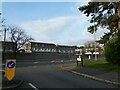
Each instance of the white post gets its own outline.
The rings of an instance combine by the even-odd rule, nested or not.
[[[89,59],[90,61],[91,57],[89,54]]]
[[[97,61],[96,50],[96,35],[95,26],[94,27],[94,40],[95,52],[95,61]],[[94,20],[94,25],[95,25],[95,21]]]

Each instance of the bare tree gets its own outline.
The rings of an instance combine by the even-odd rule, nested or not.
[[[24,29],[22,29],[19,27],[14,26],[10,26],[9,29],[9,33],[10,37],[9,35],[11,41],[16,44],[15,51],[16,52],[17,52],[24,46],[26,42],[30,40],[34,40],[34,39],[26,34],[23,30]]]

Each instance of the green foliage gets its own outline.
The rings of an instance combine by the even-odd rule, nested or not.
[[[106,35],[100,39],[102,39],[102,41],[99,41],[105,44],[105,42],[106,44],[108,40],[109,42],[109,39],[115,35],[116,35],[116,33],[118,29],[118,22],[120,18],[118,15],[118,10],[119,2],[89,2],[88,5],[81,6],[79,9],[80,11],[84,13],[87,17],[90,16],[91,18],[90,23],[94,23],[94,25],[88,27],[88,32],[92,33],[93,35],[94,31],[94,28],[96,32],[97,30],[97,28],[100,27],[107,29],[106,28],[110,31],[109,32],[108,34],[104,34]]]
[[[105,45],[105,56],[107,61],[114,64],[119,64],[120,66],[120,42],[118,42],[118,38],[116,37],[112,39]]]
[[[111,29],[115,26],[116,28],[115,24],[113,27],[113,25],[111,26],[109,22],[111,22],[112,19],[113,22],[117,22],[115,21],[118,20],[118,17],[116,17],[116,13],[118,13],[114,11],[117,9],[117,3],[113,2],[89,2],[88,5],[80,7],[79,9],[82,13],[83,11],[85,15],[86,13],[87,18],[88,16],[92,16],[91,17],[90,23],[94,23],[95,22],[97,27],[102,26],[107,27],[105,26],[109,27],[109,24],[112,28]]]
[[[120,30],[119,30],[120,28],[118,24],[120,22],[119,19],[120,21],[120,16],[117,16],[120,14],[118,14],[120,10],[119,11],[120,7],[119,9],[120,5],[120,2],[89,2],[88,5],[86,5],[82,6],[78,9],[82,12],[88,17],[90,16],[91,18],[90,23],[94,23],[93,25],[88,27],[88,32],[93,33],[95,32],[93,31],[96,31],[98,27],[101,27],[109,30],[109,32],[104,34],[104,36],[100,38],[102,39],[98,41],[98,42],[105,45],[105,53],[106,59],[107,61],[112,63],[115,64],[119,64],[120,66]],[[118,37],[115,37],[116,36]],[[114,39],[111,39],[112,38]]]
[[[105,44],[104,45],[111,39],[109,37],[111,36],[111,32],[107,33],[104,33],[105,35],[101,37],[101,39],[97,41],[101,44]]]

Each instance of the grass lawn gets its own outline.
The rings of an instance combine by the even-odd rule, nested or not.
[[[102,70],[107,71],[120,72],[120,66],[116,65],[114,65],[104,60],[97,60],[99,61],[91,62],[84,62],[84,67],[92,68]],[[81,64],[78,65],[81,66]]]

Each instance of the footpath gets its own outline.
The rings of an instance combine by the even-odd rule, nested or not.
[[[11,81],[8,81],[3,75],[2,78],[2,90],[15,90],[15,88],[19,87],[23,82],[24,81],[17,79],[19,78],[15,78]]]
[[[106,83],[115,85],[120,88],[120,73],[116,72],[107,71],[103,71],[95,69],[83,67],[78,66],[80,67],[75,66],[77,65],[76,64],[72,65],[69,65],[65,66],[65,65],[61,68],[67,71],[81,76],[84,77],[99,81]]]

